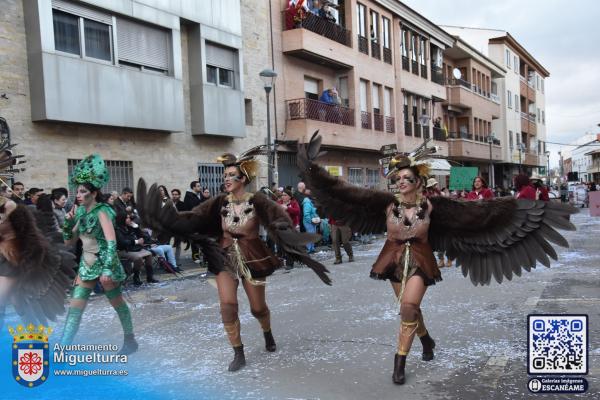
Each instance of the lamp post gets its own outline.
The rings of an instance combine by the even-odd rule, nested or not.
[[[549,169],[550,161],[550,151],[546,151],[545,154],[547,158],[547,169],[546,174],[548,177],[548,184],[550,184],[550,167]]]
[[[525,151],[525,147],[524,143],[520,142],[518,146],[519,148],[519,172],[521,175],[522,171],[522,155]]]
[[[259,75],[264,84],[265,94],[266,92],[267,114],[267,142],[268,164],[268,187],[270,188],[273,182],[273,166],[274,168],[273,154],[271,146],[271,125],[269,97],[271,91],[274,85],[277,74],[276,72],[272,70],[267,68],[260,72]]]
[[[490,187],[494,188],[495,187],[494,176],[494,168],[492,156],[492,147],[493,141],[495,137],[493,131],[491,134],[487,136],[487,141],[489,145],[489,167],[488,180]]]

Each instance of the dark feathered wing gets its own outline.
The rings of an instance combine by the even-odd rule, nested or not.
[[[344,221],[354,232],[363,233],[378,233],[386,230],[386,209],[390,204],[395,202],[395,198],[392,193],[353,186],[338,178],[332,176],[323,168],[313,161],[320,155],[321,138],[317,130],[308,144],[299,144],[298,148],[297,161],[301,178],[310,190],[317,203],[321,206],[327,216],[331,216],[336,220]]]
[[[153,184],[148,191],[144,180],[140,178],[137,189],[137,209],[142,221],[143,225],[163,235],[181,237],[188,241],[193,241],[200,246],[209,264],[217,266],[222,266],[225,260],[222,249],[214,239],[222,236],[221,215],[220,213],[224,196],[216,196],[195,207],[192,211],[178,212],[170,200],[163,206],[161,196],[157,185]]]
[[[549,242],[568,248],[568,242],[555,229],[576,230],[568,218],[578,210],[570,206],[551,202],[513,199],[505,197],[491,200],[461,202],[441,197],[434,197],[430,199],[433,207],[429,232],[429,240],[434,250],[445,251],[448,257],[457,260],[457,265],[461,265],[464,277],[469,276],[474,285],[488,285],[493,277],[500,284],[505,276],[510,281],[513,275],[521,276],[522,269],[529,271],[536,266],[537,260],[548,268],[550,264],[549,257],[556,260],[558,255]]]
[[[327,274],[329,272],[325,266],[309,257],[306,251],[306,244],[318,241],[321,236],[314,234],[297,232],[290,218],[280,205],[268,198],[260,192],[254,194],[252,199],[255,211],[261,223],[267,230],[269,236],[276,244],[281,249],[292,258],[306,265],[314,271],[325,284],[331,285],[331,280]]]
[[[25,206],[19,205],[9,216],[7,222],[11,224],[15,232],[19,260],[15,266],[17,282],[12,297],[13,306],[17,312],[26,322],[47,324],[47,320],[55,320],[57,315],[62,314],[65,310],[65,302],[67,291],[75,275],[75,257],[52,230],[44,232],[37,227],[35,219],[31,213]],[[42,228],[52,225],[49,220],[42,224]],[[45,217],[49,218],[49,215],[44,215],[40,221]]]

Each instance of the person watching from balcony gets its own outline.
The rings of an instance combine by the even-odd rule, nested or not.
[[[492,190],[488,188],[487,183],[481,176],[478,176],[473,179],[472,191],[467,194],[467,200],[475,200],[490,199],[494,198],[494,194]]]
[[[318,0],[313,0],[311,1],[309,0],[309,11],[313,14],[318,16],[320,12],[321,6],[320,1]]]

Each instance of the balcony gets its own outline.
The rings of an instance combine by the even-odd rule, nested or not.
[[[452,106],[456,106],[463,109],[475,109],[488,115],[492,118],[499,118],[500,114],[500,106],[499,102],[492,101],[491,94],[486,92],[475,86],[473,86],[468,82],[461,79],[450,79],[447,83],[447,99],[445,103]]]
[[[293,14],[288,10],[283,11],[284,26],[284,30],[301,29],[306,29],[315,33],[318,35],[329,39],[349,47],[351,47],[351,32],[339,25],[333,22],[309,12],[307,13]]]
[[[392,52],[390,48],[383,47],[383,56],[384,62],[389,63],[387,64],[392,64]]]
[[[420,69],[421,77],[426,79],[428,78],[427,67],[425,64],[421,64]]]
[[[310,13],[303,14],[302,18],[292,18],[287,11],[283,11],[284,32],[282,34],[282,49],[284,54],[290,55],[334,69],[338,70],[351,68],[354,62],[354,53],[351,47],[351,32],[339,25]],[[323,37],[329,39],[323,41]]]
[[[521,130],[522,132],[526,132],[532,135],[536,135],[537,133],[536,118],[535,114],[531,114],[523,112],[521,112]]]
[[[412,136],[412,125],[410,121],[404,121],[404,130],[405,136]]]
[[[443,72],[442,68],[435,66],[435,64],[431,64],[431,81],[440,85],[444,85],[444,81]]]
[[[408,57],[407,57],[403,55],[402,58],[402,69],[406,71],[410,71],[410,65]]]
[[[371,121],[371,112],[361,111],[361,127],[365,129],[371,129],[372,126]]]
[[[303,98],[286,101],[287,115],[288,120],[307,119],[319,121],[323,121],[329,123],[350,126],[355,126],[354,115],[354,109],[326,103],[310,99]]]
[[[374,130],[379,131],[383,131],[384,129],[384,116],[380,114],[374,113],[373,114],[373,122]]]
[[[458,134],[455,132],[451,132],[448,137],[448,153],[449,157],[467,160],[485,160],[489,161],[490,157],[490,145],[484,142],[480,142],[472,140],[473,134],[464,132]],[[502,157],[502,147],[498,144],[492,144],[492,161],[501,161]]]
[[[360,52],[365,54],[368,55],[368,40],[366,37],[358,35],[358,48]]]
[[[526,152],[523,157],[522,161],[524,165],[533,166],[538,166],[539,164],[538,155],[535,153],[530,152]]]
[[[437,127],[433,127],[433,139],[439,141],[446,141],[446,136],[445,131],[441,128]]]
[[[381,48],[378,43],[377,40],[372,40],[371,43],[371,53],[372,57],[380,60],[381,58]]]
[[[523,76],[520,76],[520,94],[526,98],[531,102],[535,102],[535,89],[532,83],[524,78]]]
[[[386,116],[385,119],[385,132],[390,133],[395,133],[395,119],[394,117]]]

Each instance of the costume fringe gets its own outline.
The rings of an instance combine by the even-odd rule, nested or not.
[[[234,238],[233,241],[232,250],[233,250],[230,254],[230,259],[231,263],[236,269],[238,279],[243,277],[250,283],[255,286],[259,286],[267,284],[265,280],[258,281],[253,278],[250,270],[244,258],[240,247],[236,238]]]

